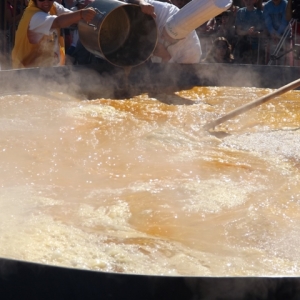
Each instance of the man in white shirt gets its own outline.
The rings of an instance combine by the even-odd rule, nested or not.
[[[170,44],[169,46],[165,47],[160,43],[158,43],[156,48],[153,53],[152,62],[164,62],[173,63],[192,64],[200,62],[202,52],[200,42],[198,36],[194,29],[183,39],[174,44]],[[179,11],[179,8],[172,4],[166,2],[162,2],[153,0],[127,0],[128,3],[134,3],[139,4],[142,8],[143,12],[153,16],[155,18],[158,30],[158,37],[162,34],[163,29],[169,17],[175,14]]]
[[[12,54],[13,67],[16,68],[37,67],[44,66],[55,66],[64,64],[64,52],[63,38],[60,33],[60,28],[65,28],[82,20],[89,22],[93,19],[96,13],[94,9],[92,8],[83,9],[75,12],[68,10],[58,3],[51,0],[31,0],[28,6],[25,10],[22,18],[20,22],[16,33],[15,44]]]

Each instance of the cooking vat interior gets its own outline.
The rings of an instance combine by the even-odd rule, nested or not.
[[[299,244],[298,233],[300,228],[299,153],[299,118],[300,91],[289,92],[217,127],[215,131],[228,134],[220,138],[201,130],[205,123],[269,92],[271,90],[251,87],[194,86],[182,88],[159,87],[139,90],[129,84],[132,93],[124,97],[113,98],[116,82],[100,90],[97,97],[88,100],[84,94],[73,93],[81,88],[74,79],[71,83],[72,92],[55,82],[54,89],[11,91],[1,96],[0,207],[1,214],[0,256],[43,263],[111,272],[169,275],[224,276],[299,275]],[[41,88],[44,79],[32,77],[29,82],[38,81]],[[101,78],[102,85],[108,78]]]

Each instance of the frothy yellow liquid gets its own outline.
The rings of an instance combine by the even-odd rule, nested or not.
[[[189,90],[150,93],[137,95],[127,99],[117,100],[104,98],[91,100],[78,99],[62,93],[44,94],[16,94],[0,96],[0,257],[4,257],[55,265],[112,272],[165,275],[228,276],[300,275],[300,129],[300,91],[292,91],[220,125],[210,133],[202,129],[203,125],[242,105],[270,92],[266,89],[215,87],[195,87]]]

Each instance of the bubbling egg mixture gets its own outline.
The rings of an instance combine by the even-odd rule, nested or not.
[[[104,98],[91,100],[78,99],[62,93],[44,94],[13,94],[0,97],[1,144],[0,149],[0,257],[85,269],[138,274],[212,276],[294,276],[300,274],[300,242],[298,237],[300,229],[300,129],[300,91],[289,92],[216,127],[215,131],[229,134],[221,139],[203,130],[202,125],[271,91],[265,89],[221,87],[195,87],[189,90],[142,94],[121,100]]]

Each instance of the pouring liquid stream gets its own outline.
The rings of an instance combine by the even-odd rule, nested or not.
[[[131,66],[127,66],[123,68],[124,70],[125,88],[127,90],[129,90],[129,76],[132,69],[132,67]]]

